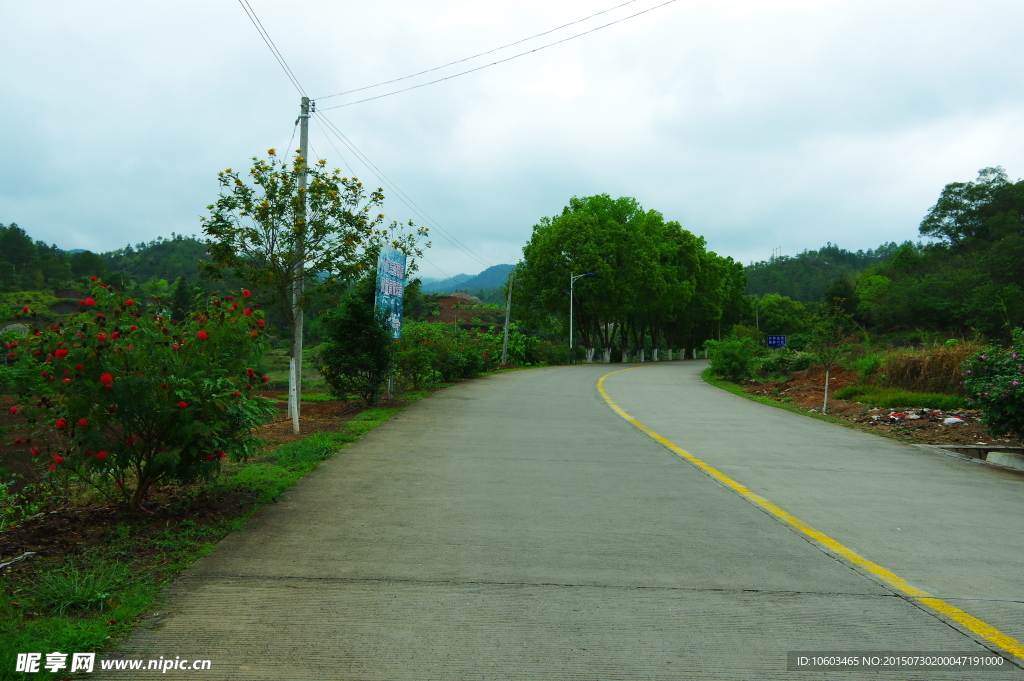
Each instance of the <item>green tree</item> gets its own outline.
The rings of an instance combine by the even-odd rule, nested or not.
[[[810,345],[811,350],[815,353],[825,369],[824,394],[822,413],[827,413],[830,388],[830,376],[831,368],[837,365],[848,352],[848,346],[846,341],[851,325],[851,317],[843,308],[841,299],[837,299],[832,305],[823,305],[813,319],[811,325],[812,339]]]
[[[201,264],[203,273],[215,281],[228,273],[256,291],[261,302],[274,308],[292,332],[288,351],[294,365],[301,366],[301,311],[315,302],[338,297],[348,281],[374,268],[378,245],[388,243],[410,255],[422,255],[417,243],[427,229],[387,222],[380,211],[384,196],[380,189],[368,193],[357,178],[343,177],[339,170],[329,171],[325,160],[307,166],[306,159],[297,156],[290,167],[277,159],[275,149],[268,150],[269,160],[254,159],[249,173],[253,184],[248,184],[231,168],[217,175],[223,191],[216,202],[208,207],[210,215],[202,218],[211,260]],[[293,371],[291,391],[295,395],[301,390]],[[294,400],[293,416],[297,431],[298,400]],[[307,187],[300,187],[300,177],[307,176]]]
[[[803,332],[807,329],[806,310],[803,304],[788,297],[776,294],[766,294],[756,301],[757,311],[758,328],[767,334],[776,335],[789,335]]]
[[[375,304],[375,280],[369,278],[359,281],[338,308],[325,314],[323,324],[326,340],[319,349],[318,358],[322,373],[336,395],[342,396],[352,393],[359,395],[370,405],[375,405],[379,398],[381,387],[394,366],[395,346],[390,325]]]

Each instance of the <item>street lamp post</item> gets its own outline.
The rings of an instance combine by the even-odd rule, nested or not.
[[[573,342],[573,328],[574,324],[573,311],[573,288],[575,281],[581,278],[589,276],[594,276],[594,273],[585,273],[587,274],[576,275],[570,274],[570,316],[569,341],[570,363],[574,363]]]

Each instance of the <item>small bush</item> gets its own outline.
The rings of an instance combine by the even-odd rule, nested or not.
[[[814,353],[806,352],[797,352],[790,363],[790,371],[794,372],[807,370],[813,366],[820,364],[820,360]]]
[[[768,355],[762,359],[758,371],[762,376],[785,376],[792,372],[792,364],[797,354],[785,348],[777,350],[769,351]]]
[[[859,358],[849,361],[845,363],[845,368],[851,370],[857,371],[861,380],[864,380],[877,373],[881,367],[884,360],[884,356],[873,354],[867,354]]]
[[[720,341],[710,340],[705,342],[705,346],[709,352],[711,361],[710,368],[715,375],[733,382],[737,382],[751,377],[759,354],[759,349],[753,340],[748,338],[743,339],[730,338]]]
[[[1024,439],[1024,329],[1015,328],[1012,334],[1013,340],[1012,347],[1007,349],[992,347],[977,353],[964,363],[964,388],[971,397],[972,403],[982,410],[987,430],[993,437],[1009,433],[1019,439]]]
[[[375,280],[363,279],[346,297],[339,308],[325,315],[321,322],[327,340],[320,346],[317,355],[320,371],[330,386],[333,394],[343,396],[353,393],[359,395],[370,405],[375,405],[394,363],[395,345],[391,329],[383,313],[375,306]]]

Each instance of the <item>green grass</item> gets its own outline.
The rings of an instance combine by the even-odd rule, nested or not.
[[[873,406],[887,408],[922,407],[949,411],[968,408],[967,404],[963,398],[956,396],[937,393],[923,393],[913,392],[897,388],[890,388],[873,385],[850,385],[839,390],[834,394],[837,399],[851,400]]]

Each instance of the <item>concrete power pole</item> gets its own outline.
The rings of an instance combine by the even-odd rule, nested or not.
[[[299,151],[302,167],[298,180],[298,187],[303,199],[299,217],[300,223],[292,296],[293,327],[292,332],[292,355],[290,364],[289,411],[292,421],[294,435],[300,433],[299,421],[301,398],[303,328],[303,312],[301,306],[301,300],[303,288],[304,260],[305,215],[308,160],[308,124],[310,113],[310,101],[308,97],[302,97],[301,103],[300,124],[300,147]]]
[[[507,360],[507,350],[509,330],[512,289],[515,273],[513,269],[509,275],[507,297],[505,322],[501,361],[501,364],[505,364]]]

